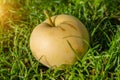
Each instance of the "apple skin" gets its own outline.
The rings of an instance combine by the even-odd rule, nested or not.
[[[70,15],[60,14],[62,15],[58,15],[51,17],[51,19],[55,26],[52,26],[48,18],[47,20],[46,20],[34,28],[34,29],[31,34],[30,39],[30,48],[34,57],[41,63],[46,66],[49,67],[54,67],[52,66],[58,67],[63,64],[71,65],[72,64],[77,60],[76,56],[74,52],[71,48],[70,46],[71,45],[73,49],[77,52],[77,56],[81,58],[82,58],[88,49],[89,37],[88,31],[87,30],[83,24],[76,18]],[[68,43],[67,41],[69,41],[70,45]]]

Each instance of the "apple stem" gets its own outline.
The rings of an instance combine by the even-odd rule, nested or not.
[[[55,25],[52,21],[52,20],[49,15],[48,12],[49,11],[44,10],[44,13],[49,20],[52,27],[55,27]]]

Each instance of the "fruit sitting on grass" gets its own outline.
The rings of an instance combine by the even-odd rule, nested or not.
[[[51,17],[50,18],[47,12],[45,13],[48,18],[48,19],[43,22],[36,27],[34,29],[32,33],[31,32],[30,41],[30,48],[32,52],[34,57],[40,62],[46,66],[49,67],[58,67],[63,64],[67,65],[72,64],[77,60],[77,57],[82,58],[86,52],[88,48],[89,36],[88,32],[84,25],[76,18],[70,15],[66,15],[64,14],[58,15]]]

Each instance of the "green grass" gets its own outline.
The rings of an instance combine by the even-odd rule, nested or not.
[[[9,4],[11,8],[9,9],[8,10],[7,18],[3,21],[2,22],[0,18],[0,80],[119,80],[120,78],[120,4],[119,6],[120,2],[119,0],[48,0],[43,0],[2,0],[4,1],[0,4]],[[39,24],[46,19],[46,18],[43,12],[44,10],[48,10],[50,15],[61,14],[67,14],[72,15],[76,17],[84,23],[88,30],[90,35],[90,47],[88,51],[81,61],[81,59],[79,60],[74,64],[70,66],[66,66],[64,70],[59,70],[59,68],[56,68],[55,70],[47,68],[38,62],[36,61],[31,52],[29,46],[29,38],[32,31],[35,26]]]

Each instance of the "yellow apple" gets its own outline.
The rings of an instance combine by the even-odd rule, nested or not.
[[[59,66],[64,64],[66,65],[70,65],[74,63],[77,59],[77,57],[82,58],[86,52],[88,48],[89,39],[89,35],[87,30],[83,24],[76,18],[70,15],[60,14],[62,15],[56,15],[50,18],[46,12],[46,14],[48,17],[49,18],[34,28],[31,34],[30,39],[30,48],[34,57],[41,63],[46,66],[49,67],[59,67]],[[76,54],[75,52],[76,50]]]

